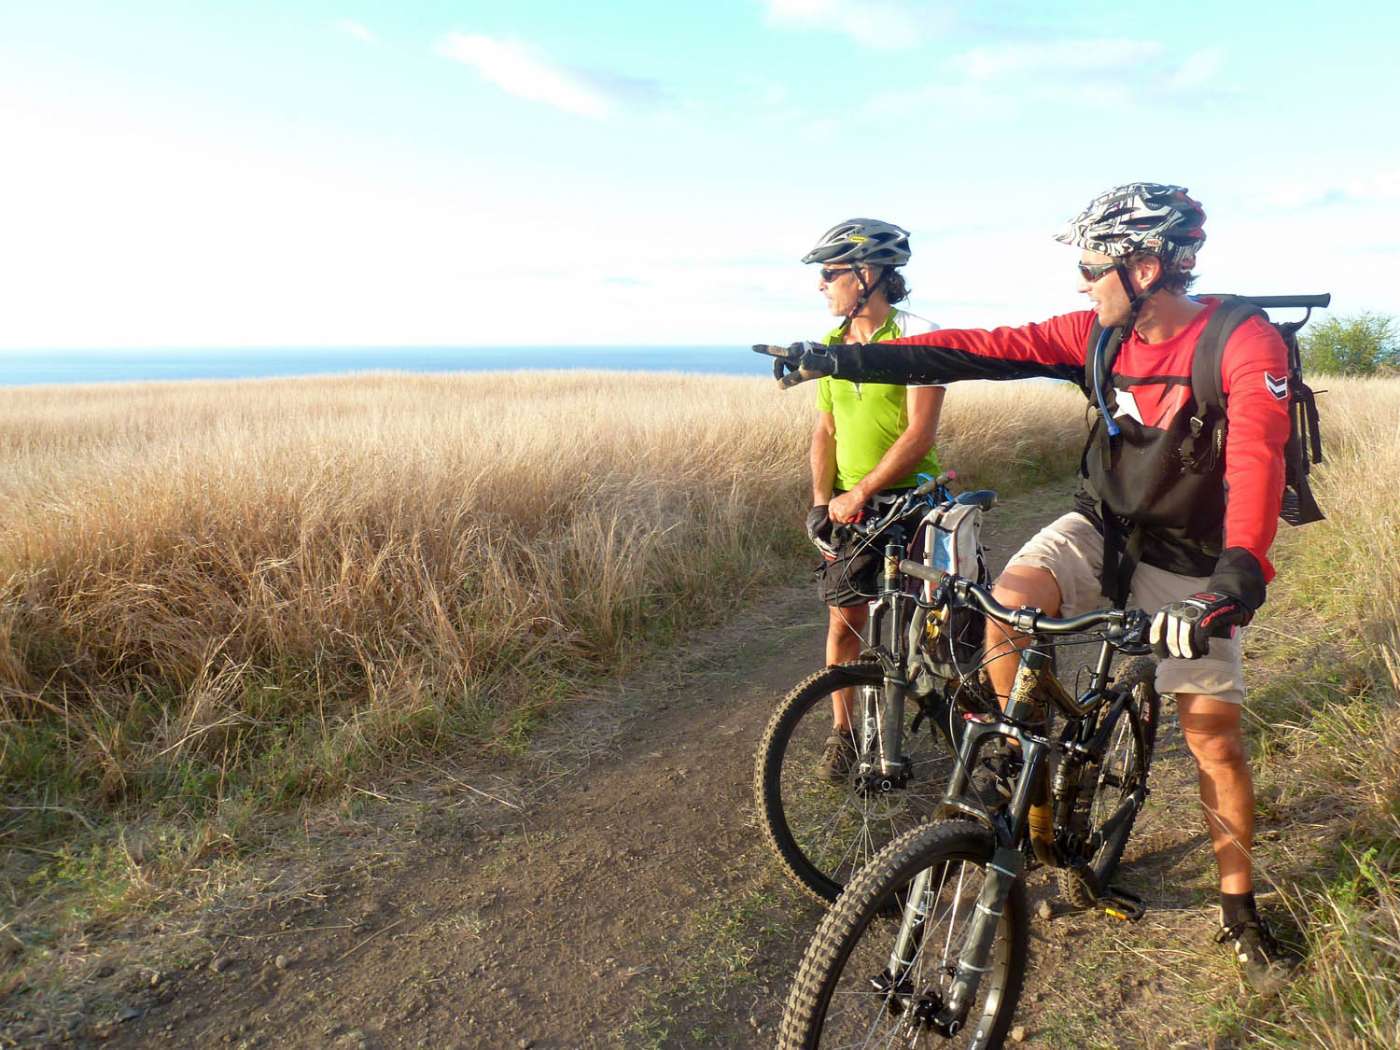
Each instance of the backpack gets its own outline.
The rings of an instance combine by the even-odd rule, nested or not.
[[[1272,323],[1288,351],[1288,372],[1274,392],[1282,398],[1285,388],[1289,404],[1290,432],[1284,448],[1285,487],[1279,516],[1290,525],[1301,525],[1325,519],[1313,495],[1307,478],[1312,464],[1323,462],[1319,415],[1314,391],[1304,382],[1297,333],[1310,318],[1311,310],[1330,304],[1330,294],[1260,297],[1211,295],[1221,301],[1199,339],[1193,356],[1191,382],[1194,405],[1190,421],[1191,433],[1182,444],[1182,458],[1193,472],[1211,471],[1223,454],[1227,427],[1226,401],[1221,382],[1221,367],[1224,349],[1235,329],[1253,316],[1268,318],[1266,308],[1302,308],[1308,311],[1300,321]],[[1104,332],[1095,320],[1088,343],[1091,352],[1086,356],[1085,387],[1093,396],[1096,364],[1106,380],[1122,335],[1118,332],[1096,353]]]
[[[1223,451],[1226,430],[1225,407],[1227,400],[1221,388],[1221,364],[1224,348],[1234,330],[1247,319],[1257,315],[1269,320],[1265,308],[1304,308],[1308,311],[1299,321],[1272,323],[1288,351],[1288,373],[1274,393],[1281,396],[1285,382],[1290,415],[1290,432],[1284,448],[1285,488],[1279,517],[1290,525],[1297,526],[1325,519],[1313,495],[1307,478],[1312,464],[1323,462],[1319,415],[1314,391],[1304,382],[1297,333],[1310,317],[1312,308],[1328,306],[1331,293],[1319,295],[1264,297],[1214,296],[1222,301],[1198,342],[1192,366],[1192,392],[1195,403],[1191,423],[1194,445],[1201,446],[1203,436],[1210,450],[1203,449],[1209,464]],[[1190,463],[1194,448],[1183,448],[1183,455]]]

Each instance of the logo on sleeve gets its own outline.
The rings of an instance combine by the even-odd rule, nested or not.
[[[1265,372],[1265,381],[1266,387],[1269,392],[1275,399],[1282,400],[1287,396],[1288,390],[1288,386],[1287,377],[1276,378],[1272,374]]]

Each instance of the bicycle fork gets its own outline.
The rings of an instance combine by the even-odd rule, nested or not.
[[[882,699],[879,716],[879,775],[887,781],[893,779],[903,779],[907,774],[902,754],[902,731],[907,690],[905,649],[907,641],[897,626],[902,622],[901,605],[908,598],[900,593],[900,562],[903,552],[901,545],[891,544],[885,547],[881,599],[889,603],[890,614],[886,621],[891,625],[890,638],[880,639],[889,654],[889,664],[883,668]]]
[[[1026,829],[1029,813],[1043,789],[1045,753],[1041,744],[1023,740],[1024,765],[1007,808],[1008,823],[997,830],[1000,843],[987,864],[984,882],[967,923],[946,997],[939,1003],[927,1004],[922,1019],[947,1039],[962,1031],[984,974],[988,972],[992,947],[1013,886],[1025,871],[1026,855],[1013,844],[1020,842]],[[915,935],[928,910],[926,895],[934,869],[926,869],[911,883],[911,907],[907,908],[890,962],[892,975],[906,972],[912,963]],[[968,765],[980,746],[976,738],[993,731],[968,732],[960,750],[960,763],[951,780],[946,798],[951,799],[966,783]],[[950,933],[956,926],[956,915],[950,916]],[[903,969],[893,968],[903,962]]]
[[[988,863],[983,886],[975,905],[957,962],[952,983],[942,1009],[931,1018],[934,1029],[950,1039],[962,1029],[982,978],[989,968],[988,962],[995,936],[1013,886],[1024,870],[1025,860],[1020,850],[1000,845]]]
[[[988,863],[986,879],[975,903],[952,973],[954,977],[945,1000],[929,994],[928,989],[921,991],[911,978],[920,954],[937,948],[923,943],[923,928],[932,906],[930,891],[935,878],[946,879],[946,867],[923,869],[911,883],[901,924],[882,979],[874,981],[875,989],[894,1001],[920,995],[914,1007],[913,1021],[929,1025],[947,1039],[956,1036],[963,1028],[983,975],[989,970],[988,961],[999,923],[1014,883],[1024,870],[1024,857],[1018,850],[1001,846]],[[938,969],[945,969],[961,901],[964,872],[960,870],[951,905],[953,912],[949,917],[949,942],[943,945],[943,961]]]

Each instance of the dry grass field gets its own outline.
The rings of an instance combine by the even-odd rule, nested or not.
[[[808,554],[801,535],[811,391],[783,393],[764,380],[589,373],[453,376],[364,375],[351,378],[7,390],[0,420],[0,681],[6,868],[11,886],[104,879],[128,860],[104,850],[102,821],[152,819],[182,830],[164,837],[176,869],[268,808],[330,793],[408,753],[460,745],[517,745],[546,707],[582,681],[629,666],[645,646],[674,641],[791,572]],[[1079,433],[1075,395],[1050,385],[988,386],[950,396],[940,445],[971,483],[1005,487],[1064,471],[1077,455]]]
[[[1256,675],[1249,705],[1261,786],[1261,804],[1298,831],[1296,867],[1313,874],[1280,889],[1309,942],[1310,976],[1291,987],[1282,1005],[1255,1003],[1249,1007],[1252,1044],[1275,1047],[1382,1048],[1400,1046],[1400,379],[1310,379],[1327,392],[1320,398],[1327,463],[1314,477],[1327,521],[1295,530],[1283,527],[1272,554],[1280,571],[1259,629],[1270,641],[1266,675]]]
[[[35,958],[54,929],[71,941],[88,924],[254,838],[266,815],[350,791],[406,761],[436,752],[520,748],[543,716],[579,688],[686,640],[689,631],[799,575],[811,556],[800,532],[812,398],[756,379],[523,373],[5,390],[0,433],[0,962]],[[1273,555],[1281,573],[1254,633],[1249,714],[1265,822],[1297,839],[1288,871],[1263,871],[1306,935],[1311,965],[1279,1001],[1244,1000],[1202,1023],[1270,1047],[1392,1048],[1400,1042],[1400,380],[1319,380],[1328,463],[1314,476],[1328,522],[1281,533]],[[1068,472],[1078,459],[1084,405],[1079,393],[1051,385],[962,385],[951,389],[939,448],[968,484],[1012,490]]]

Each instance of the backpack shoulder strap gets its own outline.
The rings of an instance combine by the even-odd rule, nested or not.
[[[1096,350],[1103,331],[1102,327],[1095,316],[1091,326],[1085,348],[1085,372],[1082,386],[1092,399],[1095,381]]]
[[[1192,368],[1192,388],[1196,403],[1197,417],[1212,410],[1224,412],[1226,402],[1221,373],[1224,349],[1235,330],[1252,316],[1267,316],[1262,309],[1245,299],[1232,296],[1221,296],[1221,302],[1208,322],[1196,345]]]
[[[1224,349],[1234,331],[1252,316],[1267,316],[1260,308],[1247,300],[1233,296],[1220,296],[1221,301],[1206,325],[1195,346],[1192,363],[1191,385],[1194,404],[1190,425],[1190,434],[1183,445],[1183,455],[1188,462],[1198,461],[1206,450],[1201,444],[1210,445],[1216,425],[1224,421],[1227,400],[1223,390],[1222,371]]]

